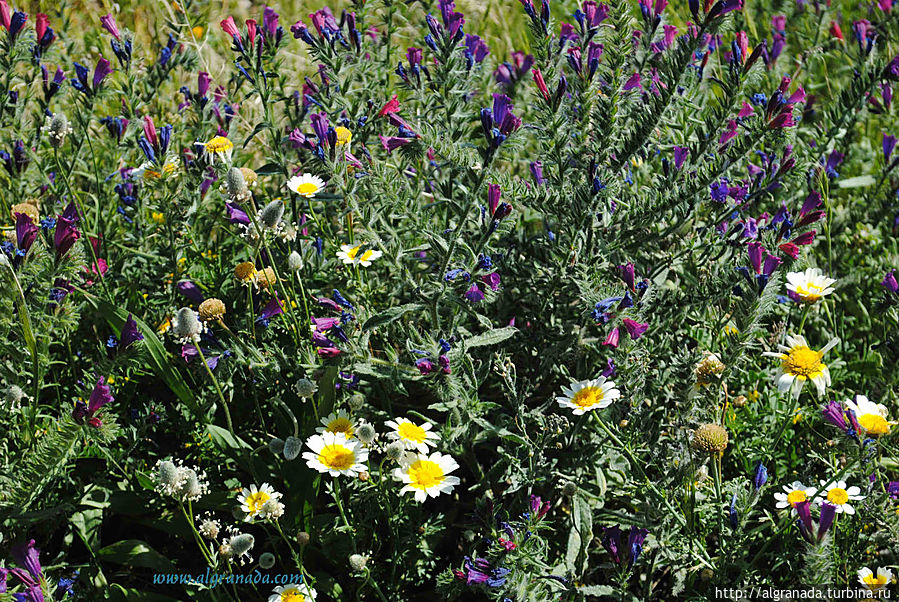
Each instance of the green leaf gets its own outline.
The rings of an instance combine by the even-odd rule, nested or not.
[[[838,181],[838,187],[842,189],[851,188],[856,188],[865,187],[873,185],[876,181],[874,177],[870,175],[862,175]]]
[[[99,560],[131,567],[139,567],[152,569],[163,572],[171,572],[174,567],[167,558],[155,550],[145,542],[140,540],[122,540],[103,548],[96,553]]]
[[[392,307],[378,313],[370,318],[364,323],[362,328],[366,331],[374,329],[392,322],[398,319],[408,312],[423,310],[425,306],[415,303],[412,303],[403,305]]]
[[[510,338],[518,331],[515,327],[509,326],[492,330],[472,337],[464,341],[466,347],[471,348],[475,347],[495,345],[504,341]]]
[[[211,436],[213,442],[216,446],[224,451],[246,449],[253,449],[248,443],[236,436],[226,429],[213,424],[206,425],[207,430]]]
[[[269,163],[259,168],[254,170],[257,175],[274,175],[281,174],[283,170],[280,164],[274,163]]]
[[[262,131],[271,125],[267,122],[263,121],[256,125],[252,132],[245,140],[243,145],[244,149],[254,137]]]

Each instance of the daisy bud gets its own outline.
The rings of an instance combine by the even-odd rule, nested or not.
[[[279,438],[274,438],[268,442],[268,448],[273,454],[279,455],[283,452],[285,445],[285,441]]]
[[[310,543],[311,538],[309,532],[302,531],[297,534],[297,543],[302,547],[304,547]]]
[[[720,375],[724,372],[725,366],[721,361],[716,354],[709,352],[705,352],[705,356],[696,366],[694,370],[697,384],[701,386],[706,386],[711,384],[717,380]]]
[[[200,317],[203,321],[218,320],[224,316],[226,312],[226,308],[224,304],[221,300],[214,298],[204,300],[199,306],[198,311]]]
[[[402,457],[404,453],[404,447],[402,443],[398,441],[396,441],[387,446],[386,450],[386,454],[388,458],[395,461],[399,461]]]
[[[349,564],[352,569],[356,571],[361,571],[365,569],[368,559],[368,557],[358,554],[353,554],[349,556]]]
[[[280,224],[284,214],[285,208],[284,203],[280,200],[274,200],[267,204],[260,213],[260,220],[264,227],[271,229],[275,228]]]
[[[276,560],[274,555],[268,552],[262,553],[259,558],[259,564],[260,568],[267,570],[272,568],[275,564]]]
[[[283,456],[289,461],[294,460],[299,454],[302,449],[302,441],[296,437],[290,436],[284,441]]]
[[[743,395],[740,395],[734,399],[732,404],[736,407],[740,408],[745,406],[747,402],[747,398]]]
[[[563,485],[562,490],[563,495],[567,497],[572,497],[576,494],[578,490],[577,486],[574,482],[568,481]]]
[[[256,269],[254,264],[250,262],[243,262],[234,267],[234,274],[237,279],[242,282],[250,282],[255,275]]]
[[[370,473],[367,471],[363,471],[358,474],[359,481],[365,482],[369,480],[370,478]]]
[[[302,398],[310,398],[317,390],[317,385],[312,381],[305,378],[300,378],[294,386],[294,391]]]
[[[292,251],[289,255],[287,259],[288,268],[292,271],[296,272],[303,268],[303,260],[301,255],[296,251]]]
[[[363,423],[359,425],[356,431],[356,435],[359,440],[364,444],[370,444],[374,440],[376,436],[376,432],[374,428],[371,424],[367,423]]]
[[[356,411],[360,410],[364,406],[365,402],[365,398],[362,394],[356,393],[349,398],[349,405],[351,410]]]
[[[240,533],[229,539],[230,541],[231,553],[237,557],[241,556],[249,552],[253,547],[255,543],[255,539],[252,535]]]
[[[692,444],[694,449],[708,453],[723,453],[727,446],[729,438],[726,430],[718,424],[708,423],[700,426],[694,433]]]
[[[265,288],[277,282],[277,277],[273,267],[267,267],[256,272],[255,277],[256,282],[260,287]]]

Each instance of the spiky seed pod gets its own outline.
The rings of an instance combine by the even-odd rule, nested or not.
[[[235,201],[240,202],[248,200],[250,196],[245,176],[243,170],[239,168],[232,167],[228,171],[225,178],[227,191],[230,198]]]
[[[286,460],[292,461],[297,457],[302,449],[302,441],[298,438],[290,436],[284,441],[283,453]]]
[[[694,370],[696,381],[699,386],[707,386],[716,381],[725,370],[725,366],[716,354],[710,352],[706,352],[702,360],[696,365]]]
[[[388,458],[395,461],[399,461],[403,456],[405,449],[402,443],[398,441],[394,441],[394,442],[388,445],[386,449],[386,454]]]
[[[268,442],[268,446],[269,450],[273,453],[277,455],[281,454],[283,452],[285,445],[285,441],[279,438],[274,438]]]
[[[255,275],[256,271],[255,265],[250,262],[243,262],[234,267],[234,274],[237,279],[242,282],[248,282],[252,281]]]
[[[222,300],[215,298],[210,298],[203,301],[198,308],[198,312],[202,320],[206,321],[222,319],[226,312],[226,306]]]
[[[375,438],[377,434],[373,425],[366,423],[360,424],[356,430],[356,437],[364,444],[370,444]]]
[[[700,426],[694,433],[692,444],[694,449],[708,453],[721,453],[726,449],[729,439],[727,431],[718,424],[708,423]]]
[[[261,223],[265,228],[274,229],[280,224],[284,214],[285,209],[285,205],[279,198],[268,203],[261,211],[259,217]]]

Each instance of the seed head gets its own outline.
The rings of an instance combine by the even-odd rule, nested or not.
[[[403,457],[405,450],[404,446],[400,441],[395,441],[387,446],[386,450],[386,454],[388,458],[395,461],[399,461]]]
[[[302,449],[302,441],[298,438],[292,436],[288,436],[284,443],[283,453],[285,458],[289,461],[296,459]]]
[[[268,446],[269,450],[273,453],[277,455],[282,453],[284,449],[285,445],[285,441],[279,438],[274,438],[268,442]]]
[[[268,229],[275,229],[281,222],[285,209],[285,205],[280,199],[276,199],[267,204],[260,213],[259,218],[263,226]]]
[[[303,261],[302,257],[298,252],[294,250],[288,255],[287,262],[289,270],[296,272],[303,268]]]
[[[349,564],[352,569],[356,571],[362,571],[366,566],[369,557],[358,554],[353,554],[349,556]]]
[[[255,282],[261,287],[265,288],[277,282],[277,277],[275,271],[272,267],[266,267],[265,269],[259,270],[255,274]]]
[[[317,385],[312,381],[305,378],[300,378],[293,387],[298,396],[302,398],[311,398],[317,390]]]
[[[255,275],[256,271],[255,265],[250,262],[243,262],[234,267],[234,276],[240,281],[246,283],[252,281]]]
[[[266,570],[270,569],[274,566],[276,561],[275,557],[272,553],[266,552],[261,554],[259,558],[259,562],[260,568]]]
[[[727,447],[729,438],[726,430],[718,424],[708,423],[700,426],[694,433],[692,444],[694,449],[708,453],[722,453]]]
[[[186,307],[182,307],[178,312],[172,322],[172,331],[175,336],[185,341],[195,342],[199,340],[200,335],[204,330],[203,324],[201,324],[195,311]]]
[[[377,434],[375,428],[371,424],[366,422],[359,425],[356,431],[357,438],[364,444],[370,444],[376,438]]]
[[[203,321],[218,320],[224,316],[226,312],[226,306],[222,300],[215,298],[210,298],[203,301],[200,305],[198,309],[199,316]]]

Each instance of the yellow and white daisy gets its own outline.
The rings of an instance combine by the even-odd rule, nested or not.
[[[589,411],[608,407],[616,399],[622,396],[613,381],[601,376],[594,380],[578,381],[573,382],[567,387],[563,388],[562,395],[555,398],[558,404],[562,407],[572,409],[574,415],[581,415]]]
[[[329,432],[330,433],[343,433],[347,439],[353,438],[355,434],[355,422],[345,410],[340,410],[336,413],[333,412],[320,420],[322,425],[316,428],[316,432],[321,433]]]
[[[274,587],[273,594],[268,598],[268,602],[310,602],[315,600],[316,591],[305,584],[296,584],[292,583],[281,586]]]
[[[343,244],[337,254],[338,258],[345,264],[360,265],[364,267],[368,267],[375,260],[382,256],[383,253],[379,250],[373,249],[368,249],[361,253],[362,245],[355,245]]]
[[[868,436],[878,436],[890,433],[890,424],[887,420],[887,408],[882,404],[877,404],[868,400],[866,396],[862,395],[857,395],[854,400],[846,400],[846,406],[854,412],[859,425],[865,432]]]
[[[131,178],[135,179],[152,180],[157,180],[167,176],[178,174],[178,163],[173,160],[166,160],[162,166],[154,162],[145,162],[131,172]]]
[[[434,452],[430,456],[423,454],[408,454],[403,459],[400,467],[394,470],[394,478],[405,484],[399,493],[413,492],[415,501],[423,502],[429,497],[436,497],[442,493],[451,493],[455,485],[460,484],[460,478],[448,474],[460,467],[450,455],[444,455],[439,452]]]
[[[264,483],[258,487],[254,484],[248,488],[244,488],[238,497],[238,501],[242,510],[246,515],[245,520],[250,521],[261,514],[266,503],[273,500],[276,501],[282,496],[279,492],[275,491],[273,487],[267,483]]]
[[[854,514],[855,510],[849,502],[863,500],[865,496],[861,495],[861,489],[857,486],[847,487],[846,481],[838,481],[829,485],[826,491],[822,491],[823,495],[819,494],[815,502],[820,505],[826,502],[836,507],[836,513]],[[827,485],[827,481],[822,479],[821,484],[823,486]]]
[[[826,277],[820,269],[816,268],[809,268],[802,272],[790,272],[786,274],[787,282],[786,287],[790,294],[790,296],[801,303],[812,304],[820,300],[825,296],[834,292],[833,286],[837,281],[833,279]]]
[[[357,439],[348,440],[343,432],[335,433],[325,432],[320,435],[313,435],[306,441],[306,445],[312,451],[301,454],[309,467],[335,477],[342,475],[354,477],[368,469],[364,464],[368,458],[368,451]]]
[[[292,191],[301,196],[308,198],[312,198],[325,187],[324,181],[319,177],[309,173],[305,173],[300,176],[293,176],[287,183],[287,187]]]
[[[800,481],[794,481],[793,483],[783,486],[783,492],[778,492],[773,495],[776,501],[776,508],[781,509],[791,507],[793,513],[796,513],[795,506],[800,503],[813,500],[817,492],[817,488],[813,487],[804,487]]]
[[[864,588],[873,591],[883,590],[887,585],[893,581],[893,574],[891,570],[885,567],[878,568],[876,574],[868,567],[864,567],[857,572],[859,582]]]
[[[352,138],[352,132],[348,128],[341,126],[337,126],[335,129],[337,139],[336,144],[338,146],[342,146],[349,143]]]
[[[430,447],[436,447],[436,442],[440,438],[438,434],[431,431],[433,425],[427,422],[417,425],[406,418],[396,418],[398,419],[385,422],[385,426],[391,429],[387,434],[388,438],[402,443],[405,449],[417,451],[424,454],[428,453]]]
[[[793,335],[786,338],[787,345],[779,345],[780,352],[766,352],[762,355],[781,359],[781,365],[775,378],[780,393],[790,392],[795,398],[799,397],[806,381],[811,381],[816,387],[819,395],[823,395],[831,382],[829,370],[822,360],[824,354],[838,343],[840,339],[834,338],[819,351],[811,349],[802,335]]]
[[[202,151],[208,162],[213,163],[217,160],[227,163],[231,162],[234,145],[227,137],[221,136],[215,136],[206,143],[196,142],[197,146],[201,147]]]

